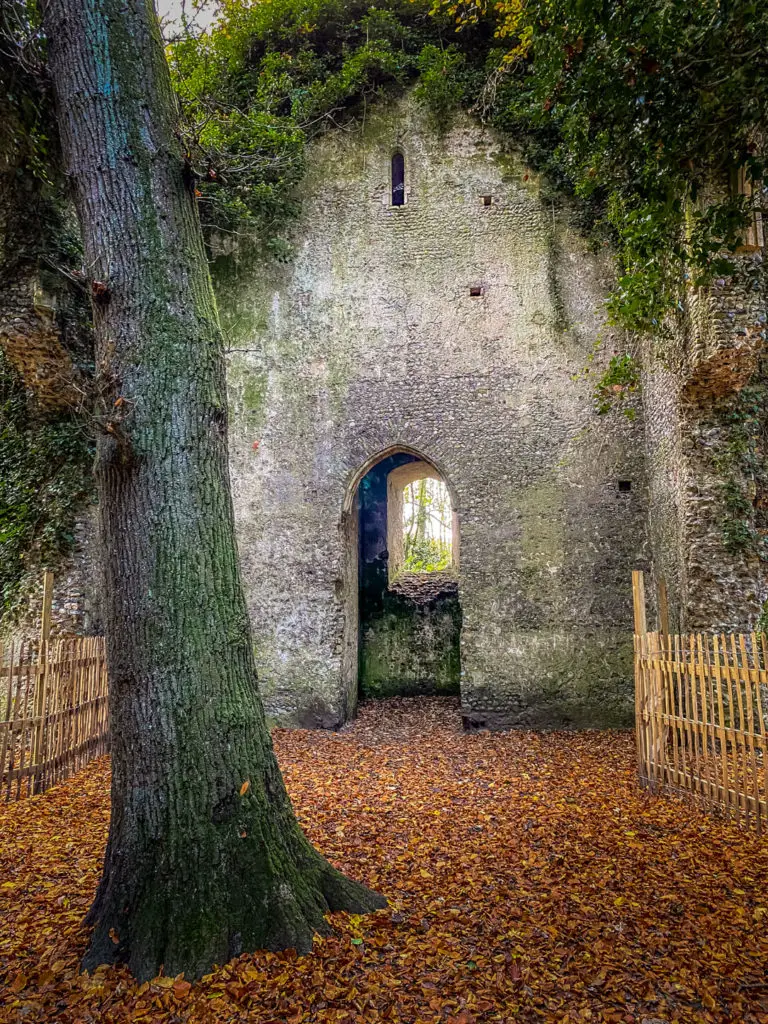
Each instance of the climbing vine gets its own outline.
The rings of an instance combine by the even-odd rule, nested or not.
[[[41,416],[18,375],[0,352],[0,587],[3,612],[12,612],[41,565],[55,565],[73,546],[76,517],[93,494],[91,467],[93,456],[91,443],[82,426],[73,416],[66,414],[50,418]]]
[[[663,337],[684,315],[687,289],[729,276],[751,212],[748,199],[728,188],[738,168],[759,206],[764,198],[768,106],[768,4],[752,0],[494,0],[386,0],[375,7],[362,0],[222,0],[220,19],[209,33],[183,36],[168,46],[168,56],[181,107],[189,173],[193,176],[209,241],[229,234],[241,248],[257,244],[274,259],[289,257],[288,227],[299,211],[297,187],[305,171],[307,143],[326,130],[358,130],[371,104],[413,85],[437,133],[446,132],[456,109],[465,108],[489,123],[541,173],[547,189],[570,196],[582,227],[597,247],[612,246],[619,270],[606,308],[613,325]],[[78,242],[65,215],[55,122],[44,72],[44,46],[35,4],[29,0],[9,0],[0,14],[0,150],[17,167],[28,197],[15,208],[38,225],[10,255],[19,259],[44,258],[65,266],[78,260]],[[22,553],[65,547],[71,518],[62,489],[71,486],[73,507],[84,491],[76,468],[87,445],[74,429],[73,449],[65,451],[64,426],[29,418],[29,430],[23,429],[24,403],[5,367],[2,372],[4,453],[15,436],[25,454],[30,492],[21,499],[22,477],[13,473],[3,485],[3,601],[10,601],[23,569]],[[723,463],[724,536],[733,551],[755,540],[740,468],[729,475]],[[638,368],[630,353],[616,352],[594,388],[596,410],[603,413],[631,397],[639,386]],[[734,437],[729,465],[743,466],[755,446]],[[61,467],[61,488],[45,476],[53,464]],[[11,499],[19,501],[19,513],[9,513]]]
[[[63,173],[53,99],[45,67],[45,42],[42,36],[38,6],[35,0],[7,0],[0,8],[0,175],[5,194],[13,188],[14,200],[3,204],[5,244],[0,249],[0,263],[6,275],[10,267],[42,257],[54,263],[78,265],[81,253],[79,235],[68,201],[66,181]]]
[[[356,0],[224,0],[220,24],[209,34],[179,40],[170,51],[176,86],[183,103],[191,156],[198,164],[203,219],[244,235],[252,226],[269,244],[296,209],[294,186],[302,178],[305,143],[316,133],[363,116],[367,103],[413,82],[438,132],[445,130],[456,107],[470,108],[518,146],[553,187],[570,194],[596,243],[614,245],[618,263],[617,281],[607,304],[611,322],[631,330],[662,334],[681,311],[685,288],[728,274],[750,215],[746,198],[727,189],[728,178],[740,167],[749,188],[759,194],[764,180],[764,135],[768,118],[768,7],[757,0],[705,0],[693,5],[681,0],[493,0],[434,0],[391,0],[377,8]]]
[[[749,383],[728,400],[720,415],[724,434],[713,455],[712,464],[720,480],[722,516],[721,525],[724,544],[732,555],[753,552],[764,559],[768,554],[768,474],[765,457],[768,440],[766,433],[766,366],[757,369]]]
[[[475,26],[456,43],[455,26],[448,15],[430,12],[429,0],[389,0],[381,7],[356,0],[267,0],[256,5],[245,0],[224,0],[221,21],[207,34],[182,38],[169,47],[169,60],[183,112],[183,127],[191,165],[195,172],[202,220],[210,235],[219,232],[237,235],[240,246],[257,240],[272,256],[286,256],[285,229],[298,212],[295,187],[304,175],[306,143],[322,132],[333,129],[353,130],[364,122],[368,105],[419,80],[417,92],[437,131],[445,131],[454,108],[468,103],[482,81],[482,60],[476,62],[492,35],[486,24]]]
[[[730,271],[729,255],[738,247],[748,215],[745,198],[718,189],[737,168],[743,168],[749,184],[759,191],[764,180],[764,134],[768,117],[768,8],[757,0],[702,0],[694,5],[682,0],[498,0],[467,4],[453,0],[437,0],[437,8],[456,17],[458,26],[472,25],[492,7],[499,18],[497,61],[484,102],[485,115],[508,134],[522,139],[529,160],[579,201],[583,215],[597,236],[615,244],[620,275],[607,307],[614,322],[629,329],[659,333],[679,308],[685,284],[701,284]]]
[[[3,282],[0,315],[16,314],[15,304],[25,301],[31,275],[55,300],[61,342],[84,380],[93,364],[90,318],[78,274],[82,261],[79,233],[67,196],[51,92],[45,69],[45,46],[36,2],[9,0],[0,9],[0,175],[2,227],[0,238],[0,276]],[[45,414],[0,349],[0,613],[12,617],[42,566],[54,567],[72,548],[76,518],[92,495],[91,447],[82,418],[75,413]]]

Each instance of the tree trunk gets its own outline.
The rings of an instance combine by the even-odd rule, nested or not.
[[[84,967],[120,960],[140,979],[181,972],[192,978],[242,952],[259,948],[308,950],[328,910],[366,911],[385,904],[381,898],[341,875],[310,846],[296,822],[273,752],[257,688],[249,623],[239,574],[227,461],[227,413],[222,340],[202,242],[192,177],[175,134],[175,104],[152,0],[46,0],[44,14],[63,145],[83,232],[86,268],[92,277],[99,401],[97,466],[104,557],[112,748],[112,815],[103,876],[89,918],[95,926]]]

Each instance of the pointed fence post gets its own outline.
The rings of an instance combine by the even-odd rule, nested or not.
[[[647,628],[645,598],[644,574],[642,570],[634,570],[632,573],[633,597],[634,622],[635,634],[644,636],[647,632]]]
[[[42,789],[42,768],[45,758],[45,717],[49,666],[48,651],[50,635],[54,576],[51,571],[45,569],[43,577],[43,596],[37,673],[35,689],[34,712],[36,723],[33,738],[32,764],[33,768],[32,790],[39,793]]]
[[[650,783],[648,756],[647,688],[646,681],[647,633],[644,576],[642,570],[635,570],[632,574],[634,625],[634,663],[635,685],[635,723],[639,781],[644,787]]]

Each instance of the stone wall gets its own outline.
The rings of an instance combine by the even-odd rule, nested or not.
[[[54,567],[54,583],[51,620],[51,637],[55,639],[76,635],[103,635],[101,568],[99,551],[96,506],[91,506],[81,515],[74,529],[73,550]],[[41,624],[43,575],[42,570],[24,593],[24,602],[18,617],[9,622],[0,621],[0,638],[5,643],[38,638]]]
[[[88,430],[81,417],[88,406],[88,381],[93,371],[93,342],[88,298],[80,272],[67,267],[64,252],[71,252],[77,228],[73,210],[44,196],[39,179],[18,165],[20,157],[2,134],[5,128],[13,139],[11,113],[0,99],[0,347],[8,362],[22,378],[28,393],[27,410],[30,422],[68,419],[74,430]],[[72,551],[50,567],[55,570],[52,635],[100,631],[100,562],[96,549],[96,509],[82,508],[73,529]],[[29,565],[19,608],[12,617],[3,617],[0,603],[0,635],[5,641],[39,636],[43,565]],[[59,478],[56,487],[64,496],[71,481]],[[8,581],[0,577],[0,590],[5,594]],[[13,526],[13,515],[4,517],[4,526]],[[51,458],[52,474],[56,477],[57,461]],[[58,169],[52,166],[50,172],[54,178]]]
[[[612,276],[610,256],[589,252],[562,209],[543,197],[536,177],[479,125],[461,118],[443,141],[432,134],[412,97],[369,112],[362,130],[330,133],[312,148],[292,261],[264,265],[220,259],[216,285],[229,348],[232,478],[244,575],[265,702],[275,721],[335,727],[354,713],[358,695],[391,683],[424,691],[460,688],[466,725],[609,725],[629,723],[632,714],[630,569],[649,568],[668,582],[673,627],[685,630],[737,630],[766,625],[768,530],[768,396],[766,392],[766,278],[760,250],[741,254],[735,275],[688,295],[686,314],[671,345],[644,344],[642,404],[636,419],[595,416],[585,364],[596,370],[627,342],[611,335],[598,312]],[[41,258],[27,225],[37,206],[18,192],[20,178],[7,161],[0,164],[0,343],[35,395],[43,416],[79,406],[93,355],[81,280]],[[393,585],[382,590],[379,612],[360,588],[358,485],[370,468],[390,458],[431,460],[449,485],[458,515],[461,558],[457,596],[447,591],[419,603]],[[56,573],[54,633],[99,631],[99,573],[94,509],[77,523],[75,550]],[[396,148],[406,155],[406,204],[391,207],[389,169]],[[3,634],[36,635],[40,596],[33,586],[19,629],[0,623]]]
[[[768,594],[768,479],[766,475],[768,420],[765,343],[766,319],[765,278],[762,253],[758,251],[737,256],[733,276],[716,281],[712,288],[689,292],[685,318],[659,352],[646,345],[643,393],[650,488],[650,527],[656,572],[665,576],[669,589],[673,627],[686,631],[737,631],[754,629]]]
[[[263,693],[269,713],[283,722],[338,725],[355,710],[358,634],[356,486],[380,458],[401,450],[431,462],[449,485],[458,514],[461,542],[461,690],[464,716],[470,725],[612,725],[630,722],[632,697],[630,571],[648,560],[642,420],[594,415],[589,382],[578,378],[599,335],[606,360],[615,346],[598,313],[611,269],[588,251],[559,209],[542,200],[537,181],[484,130],[464,119],[441,141],[430,133],[413,98],[398,104],[369,113],[363,131],[327,135],[311,153],[294,260],[282,266],[218,267],[220,304],[230,345],[231,466],[241,554]],[[390,207],[389,168],[396,147],[406,154],[406,204]]]

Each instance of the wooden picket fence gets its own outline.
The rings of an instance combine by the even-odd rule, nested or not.
[[[663,586],[659,604],[660,631],[647,631],[643,574],[635,571],[633,578],[635,625],[635,684],[638,769],[641,785],[653,791],[671,792],[692,798],[708,809],[718,810],[762,832],[768,818],[768,647],[764,633],[717,635],[670,635],[666,621],[666,602]]]
[[[0,646],[0,799],[10,801],[41,792],[83,767],[92,758],[108,752],[107,672],[103,637],[78,637],[49,641],[52,576],[47,572],[45,579],[41,636],[39,641]]]

